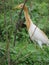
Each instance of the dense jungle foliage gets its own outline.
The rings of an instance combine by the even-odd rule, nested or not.
[[[12,10],[13,8],[14,7],[19,4],[22,3],[24,3],[25,0],[0,0],[0,65],[49,65],[49,47],[48,47],[45,45],[43,45],[43,49],[40,48],[38,44],[35,43],[37,42],[33,42],[31,41],[26,27],[22,28],[23,27],[18,27],[20,28],[19,32],[18,30],[16,34],[15,46],[14,46],[13,42],[14,44],[14,36],[16,29],[15,31],[16,23],[17,21],[18,23],[17,19],[18,21],[19,13],[21,9],[19,10],[15,9],[17,10]],[[30,17],[35,25],[37,25],[40,29],[44,31],[48,37],[49,39],[49,0],[27,0],[26,5],[27,5]],[[23,19],[24,18],[24,14],[22,11],[21,19]],[[24,22],[25,24],[25,21],[21,21]]]

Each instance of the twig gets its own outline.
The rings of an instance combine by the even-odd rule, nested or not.
[[[24,5],[21,10],[19,14],[19,16],[18,20],[16,24],[16,27],[14,33],[14,45],[15,47],[16,35],[17,31],[19,27],[19,24],[22,22],[20,22],[23,9],[27,1],[28,0],[25,0],[24,3]]]
[[[7,56],[8,61],[8,65],[10,65],[10,53],[9,46],[10,42],[9,42],[7,29],[6,30],[6,41],[7,45],[6,43],[6,49],[5,56]],[[5,3],[6,1],[5,0],[3,1],[4,9],[4,21],[5,29],[7,25],[6,20],[6,7]]]
[[[10,17],[10,22],[12,26],[12,10],[11,9],[13,4],[13,0],[9,0],[10,4],[9,6],[9,10],[10,14],[9,13]]]
[[[17,65],[19,62],[20,61],[24,61],[24,58],[26,58],[33,53],[30,52],[27,54],[26,55],[15,62]]]

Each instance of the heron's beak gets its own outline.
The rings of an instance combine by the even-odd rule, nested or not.
[[[13,9],[13,10],[17,9],[21,9],[20,8],[19,4],[17,7],[16,5]]]

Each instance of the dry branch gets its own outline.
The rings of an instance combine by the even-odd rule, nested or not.
[[[17,31],[19,28],[19,26],[21,22],[20,22],[23,9],[27,1],[28,0],[25,0],[24,3],[24,5],[19,14],[19,17],[16,23],[16,27],[14,33],[14,47],[15,45],[16,37]]]

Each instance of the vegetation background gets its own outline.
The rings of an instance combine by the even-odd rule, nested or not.
[[[14,47],[13,45],[14,39],[14,29],[16,32],[15,27],[15,25],[17,21],[19,16],[18,15],[20,11],[20,10],[15,9],[17,10],[12,10],[13,7],[19,4],[24,2],[24,0],[0,0],[0,65],[49,65],[49,47],[48,47],[45,45],[43,45],[43,49],[40,49],[39,45],[34,42],[31,41],[28,34],[26,26],[25,28],[20,28],[21,31],[17,31],[16,39],[16,43]],[[30,16],[34,24],[36,24],[39,28],[45,32],[49,39],[49,0],[28,0],[26,4],[28,8]],[[23,20],[24,15],[23,12],[21,17]]]

